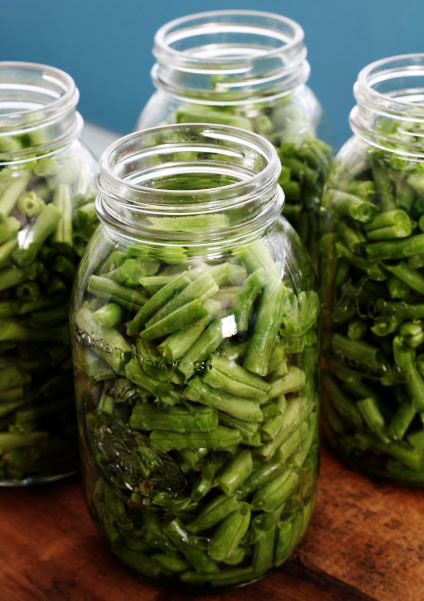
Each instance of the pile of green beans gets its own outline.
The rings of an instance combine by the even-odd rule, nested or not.
[[[77,448],[68,316],[68,308],[74,273],[85,245],[97,224],[94,203],[91,158],[86,150],[82,156],[76,147],[71,146],[64,152],[37,156],[25,161],[0,164],[0,481],[15,483],[54,477],[78,469],[78,452]],[[31,139],[15,137],[2,139],[0,150],[21,150],[31,144]]]
[[[95,269],[81,277],[74,320],[76,384],[87,487],[92,513],[113,552],[135,571],[148,577],[174,580],[187,585],[211,587],[232,586],[252,581],[286,560],[306,529],[315,501],[318,453],[317,400],[316,388],[318,296],[314,289],[295,290],[282,277],[283,265],[273,259],[268,245],[258,239],[214,262],[187,256],[184,247],[115,246],[97,261]],[[91,243],[99,254],[100,237]]]
[[[319,213],[323,187],[331,163],[331,149],[327,144],[316,137],[315,128],[310,116],[305,113],[300,106],[296,106],[296,99],[289,96],[268,102],[258,103],[254,105],[234,105],[214,106],[199,104],[182,104],[170,118],[169,122],[184,123],[198,122],[228,125],[256,132],[271,141],[275,146],[282,165],[282,169],[279,182],[285,192],[285,203],[283,209],[283,215],[293,226],[308,249],[315,265],[318,261],[317,249],[319,236]]]
[[[328,181],[324,197],[326,216],[326,231],[321,240],[322,262],[322,291],[324,303],[324,350],[323,409],[327,439],[355,467],[402,481],[424,484],[424,218],[424,171],[422,163],[392,152],[368,147],[359,149],[349,157],[348,148]]]

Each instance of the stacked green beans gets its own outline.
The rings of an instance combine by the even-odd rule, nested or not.
[[[346,459],[357,467],[399,480],[418,483],[424,483],[424,218],[424,172],[422,163],[405,158],[393,151],[362,147],[354,153],[347,148],[327,185],[324,200],[327,217],[327,230],[321,241],[323,259],[322,280],[324,307],[324,350],[323,409],[327,437]]]
[[[169,121],[179,123],[188,123],[197,122],[229,125],[256,132],[271,141],[275,146],[282,164],[282,169],[279,182],[285,192],[285,203],[283,209],[283,215],[293,226],[308,249],[315,265],[318,261],[317,250],[319,235],[319,213],[323,186],[329,170],[331,158],[331,148],[315,136],[315,126],[300,106],[296,106],[296,100],[288,96],[280,99],[255,105],[233,105],[213,106],[198,104],[182,104],[171,117]]]
[[[115,246],[96,262],[97,267],[83,278],[74,320],[76,383],[87,484],[93,514],[114,553],[136,571],[148,577],[175,580],[186,585],[216,587],[242,584],[258,578],[287,558],[304,533],[314,506],[318,455],[316,389],[318,294],[312,289],[298,290],[291,286],[282,264],[273,259],[269,247],[258,238],[215,262],[189,256],[183,247]],[[91,244],[100,253],[100,238]]]
[[[21,162],[0,164],[0,481],[18,483],[55,477],[78,468],[68,318],[68,306],[75,269],[87,241],[96,225],[96,217],[92,193],[91,156],[71,145],[65,152],[36,156]],[[1,150],[18,151],[30,147],[31,139],[16,136],[2,139]]]

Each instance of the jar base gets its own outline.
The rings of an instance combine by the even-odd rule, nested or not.
[[[48,476],[31,476],[21,479],[14,479],[0,480],[0,487],[7,487],[11,488],[16,487],[26,487],[33,486],[41,484],[46,484],[58,481],[67,478],[76,474],[79,472],[79,469],[74,469],[74,470],[59,474]]]
[[[395,476],[388,473],[382,468],[381,469],[370,467],[369,457],[364,455],[362,460],[358,457],[348,456],[340,450],[340,448],[329,441],[327,436],[325,443],[327,447],[332,453],[337,458],[347,467],[355,471],[364,476],[381,483],[382,484],[391,484],[399,486],[415,488],[424,488],[424,473],[420,476],[418,475],[416,480],[398,477]]]

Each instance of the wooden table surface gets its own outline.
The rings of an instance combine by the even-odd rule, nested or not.
[[[401,488],[372,481],[344,467],[325,448],[322,453],[320,488],[317,509],[306,537],[292,560],[260,582],[245,588],[207,596],[190,597],[194,600],[255,601],[424,601],[424,490]],[[91,522],[85,505],[81,483],[77,477],[62,482],[26,489],[0,489],[0,601],[185,601],[188,595],[155,587],[138,579],[126,570],[102,545]]]

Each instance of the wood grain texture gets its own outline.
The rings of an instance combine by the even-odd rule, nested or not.
[[[293,559],[281,570],[275,571],[262,581],[243,589],[193,597],[199,601],[210,599],[231,601],[424,601],[424,491],[402,488],[376,483],[347,469],[323,450],[320,490],[317,509],[307,536]],[[0,489],[0,601],[187,601],[187,594],[165,590],[142,581],[131,574],[103,547],[90,520],[84,501],[81,483],[75,478],[64,482],[28,489]]]

